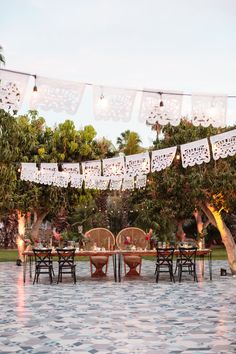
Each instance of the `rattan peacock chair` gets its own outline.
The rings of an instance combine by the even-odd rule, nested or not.
[[[87,250],[92,251],[106,251],[113,250],[115,245],[115,238],[111,231],[105,228],[93,228],[85,233],[85,237],[87,238],[86,247]],[[90,256],[90,264],[91,276],[95,277],[104,276],[107,274],[108,267],[109,255],[92,255],[94,256]],[[105,271],[104,273],[102,269],[105,265],[106,266]],[[93,271],[93,265],[96,269],[94,273]]]
[[[146,238],[146,234],[142,229],[134,227],[127,227],[129,228],[122,229],[118,234],[116,238],[116,244],[118,249],[123,250],[130,250],[132,253],[132,250],[143,250],[147,248],[148,246],[148,241]],[[142,257],[138,255],[134,255],[130,254],[128,255],[124,255],[124,265],[125,275],[128,276],[140,275],[141,271]],[[129,272],[126,272],[126,264],[130,268]],[[137,273],[136,268],[139,267],[139,271]]]

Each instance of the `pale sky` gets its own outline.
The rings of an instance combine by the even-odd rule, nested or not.
[[[53,78],[113,86],[142,89],[142,88],[236,95],[236,0],[7,0],[0,0],[0,43],[4,48],[7,69],[19,70]],[[95,128],[99,137],[104,136],[114,142],[121,132],[128,129],[138,131],[145,146],[150,146],[155,134],[144,123],[140,123],[138,117],[138,98],[136,102],[136,108],[130,122],[124,123],[96,121],[93,115],[91,88],[87,88],[78,112],[75,116],[39,111],[46,119],[47,124],[52,126],[69,118],[73,120],[78,128],[91,123]],[[236,100],[229,100],[227,123],[236,123]],[[20,113],[27,110],[26,104]]]

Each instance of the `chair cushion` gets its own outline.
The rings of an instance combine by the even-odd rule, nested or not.
[[[95,265],[100,264],[106,264],[108,261],[108,256],[91,256],[90,258],[91,262]]]
[[[125,261],[132,262],[138,262],[140,263],[142,258],[140,257],[142,256],[130,255],[126,255],[128,256],[124,256],[124,261],[127,262]]]

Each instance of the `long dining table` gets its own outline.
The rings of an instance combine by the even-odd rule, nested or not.
[[[104,256],[111,256],[113,261],[113,266],[114,282],[121,282],[122,271],[123,257],[131,255],[135,256],[146,257],[156,257],[156,250],[121,250],[115,249],[117,250],[101,251],[76,251],[75,254],[76,257],[81,257]],[[212,249],[197,249],[197,257],[203,261],[202,274],[204,276],[204,262],[206,256],[208,258],[209,270],[209,277],[212,281]],[[29,264],[29,270],[30,278],[32,278],[32,260],[34,256],[34,252],[30,250],[23,252],[24,259],[23,266],[23,281],[25,284],[28,262]],[[51,257],[57,257],[57,252],[52,250]],[[179,253],[178,248],[174,252],[174,256],[178,257]]]

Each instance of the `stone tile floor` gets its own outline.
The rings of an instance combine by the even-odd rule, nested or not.
[[[161,275],[160,283],[156,284],[154,277],[154,262],[144,260],[142,268],[142,277],[138,280],[124,280],[120,283],[114,283],[112,275],[112,267],[110,263],[110,275],[104,280],[90,279],[88,262],[77,262],[77,275],[78,283],[74,285],[69,277],[61,284],[50,285],[46,275],[42,275],[40,283],[33,286],[28,276],[25,286],[23,282],[23,267],[18,267],[13,263],[0,263],[0,353],[98,353],[102,354],[111,353],[145,353],[149,354],[182,353],[236,353],[236,278],[231,276],[220,277],[220,267],[227,268],[227,261],[213,261],[213,281],[209,281],[207,268],[204,279],[199,275],[199,282],[195,283],[185,275],[182,283],[171,284],[165,274]],[[198,263],[199,273],[202,264]]]

